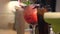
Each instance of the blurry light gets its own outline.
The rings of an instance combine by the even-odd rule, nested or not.
[[[14,10],[12,11],[16,11],[15,8],[15,6],[21,7],[22,6],[26,6],[26,4],[20,3],[18,1],[10,1],[8,4],[9,9]],[[20,4],[21,6],[18,5]]]
[[[18,1],[10,1],[8,4],[8,8],[14,11],[16,11],[15,8],[15,6],[19,6]]]

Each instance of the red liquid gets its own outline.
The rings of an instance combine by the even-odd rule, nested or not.
[[[27,23],[32,24],[36,24],[37,22],[37,8],[33,9],[35,7],[32,5],[28,6],[27,6],[24,11],[24,18]]]

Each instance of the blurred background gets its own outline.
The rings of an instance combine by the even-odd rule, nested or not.
[[[15,11],[16,13],[15,9],[15,5],[17,5],[17,1],[19,0],[0,0],[0,34],[18,34],[16,33],[15,24]],[[26,22],[25,24],[25,28],[28,28],[28,24]],[[23,1],[24,1],[25,0],[23,0]]]

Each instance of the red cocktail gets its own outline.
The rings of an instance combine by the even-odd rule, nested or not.
[[[34,5],[29,5],[29,6],[27,6],[24,11],[24,18],[27,23],[32,25],[33,26],[33,30],[35,27],[34,26],[37,24],[37,8],[34,8],[35,6]],[[34,9],[33,8],[34,8]]]

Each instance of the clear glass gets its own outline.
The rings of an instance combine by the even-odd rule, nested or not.
[[[30,28],[25,29],[25,32],[30,32],[27,34],[35,34],[35,26],[37,25],[32,25],[31,24],[32,28],[28,27]]]

